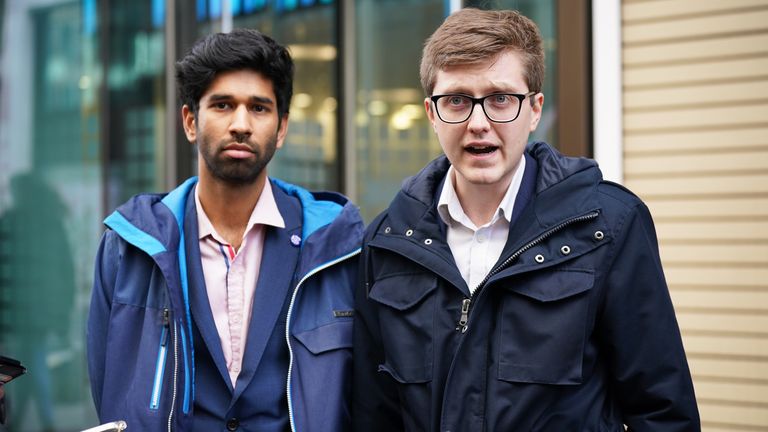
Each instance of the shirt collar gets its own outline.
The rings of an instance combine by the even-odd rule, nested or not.
[[[273,226],[279,228],[285,228],[285,222],[277,206],[271,186],[271,182],[267,178],[259,198],[251,214],[247,225],[243,235],[244,238],[256,224]],[[199,197],[198,189],[195,187],[195,198],[196,210],[198,218],[198,227],[199,239],[211,236],[221,243],[225,243],[218,234],[203,209]]]
[[[438,212],[443,222],[450,226],[456,223],[461,224],[476,231],[477,228],[464,211],[459,200],[454,187],[455,170],[453,166],[450,166],[446,175],[445,182],[438,201]],[[520,188],[526,163],[524,155],[522,155],[509,186],[497,209],[488,225],[495,223],[501,216],[508,222],[510,222],[516,198]]]

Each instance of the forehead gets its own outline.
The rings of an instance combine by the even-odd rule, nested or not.
[[[453,92],[462,92],[467,93],[493,91],[503,91],[524,92],[528,90],[525,78],[525,73],[521,54],[515,51],[504,51],[498,55],[482,62],[477,63],[452,65],[438,70],[435,79],[434,94]]]
[[[221,96],[241,97],[246,98],[256,97],[274,99],[275,97],[272,81],[259,72],[254,70],[246,69],[241,70],[227,71],[218,73],[208,86],[201,99],[214,95]]]

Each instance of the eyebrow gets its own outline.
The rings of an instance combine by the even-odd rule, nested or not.
[[[213,103],[231,100],[235,98],[229,94],[214,94],[209,97],[209,102]],[[258,103],[268,105],[272,105],[275,103],[271,98],[258,96],[251,96],[248,100],[252,103]]]
[[[526,93],[512,88],[515,86],[506,85],[503,83],[499,83],[491,82],[489,86],[483,89],[483,95],[497,94],[500,93],[511,94],[509,93],[518,94]],[[459,94],[473,96],[473,92],[462,84],[459,84],[455,86],[450,86],[441,94]]]

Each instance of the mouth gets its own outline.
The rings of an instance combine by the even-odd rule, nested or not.
[[[243,159],[251,157],[255,154],[249,146],[242,144],[237,143],[233,143],[226,146],[222,149],[222,153],[232,158],[237,159]]]
[[[499,147],[492,145],[470,145],[465,147],[465,151],[469,152],[470,154],[477,155],[485,155],[493,153],[497,151]]]

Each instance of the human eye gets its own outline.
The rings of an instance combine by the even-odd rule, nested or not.
[[[267,112],[269,110],[264,105],[258,104],[253,104],[250,109],[254,112],[259,113]]]
[[[506,94],[495,94],[489,96],[489,100],[494,106],[499,107],[505,107],[510,105],[512,97]]]
[[[469,102],[467,97],[460,95],[448,95],[441,99],[445,107],[450,109],[459,110],[466,108]]]
[[[225,110],[229,109],[231,106],[231,104],[223,101],[213,102],[212,106],[214,109],[222,111]]]

